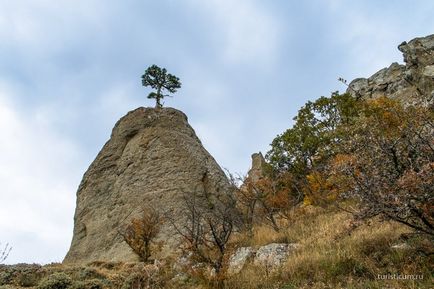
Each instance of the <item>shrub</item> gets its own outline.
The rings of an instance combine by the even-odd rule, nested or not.
[[[148,206],[143,209],[142,217],[138,218],[132,219],[132,221],[121,230],[120,233],[125,241],[131,248],[139,257],[142,262],[147,262],[151,254],[151,244],[160,231],[163,222],[163,218],[157,210],[149,206]]]
[[[217,195],[216,193],[212,194],[209,192],[202,194],[195,192],[191,194],[184,194],[182,206],[186,213],[187,220],[182,225],[178,225],[173,216],[171,221],[173,226],[184,242],[184,249],[192,254],[192,259],[197,263],[210,265],[212,268],[207,276],[211,277],[216,284],[215,287],[222,288],[223,281],[225,277],[225,261],[228,257],[229,243],[232,234],[240,227],[241,217],[236,206],[236,201],[233,195],[229,193]]]
[[[17,284],[21,286],[22,287],[31,287],[36,286],[41,278],[41,274],[37,272],[27,271],[23,271],[17,276],[16,280]]]
[[[95,268],[85,267],[86,268],[82,268],[78,273],[78,279],[105,279],[105,276],[96,269]]]
[[[6,267],[4,271],[2,268],[2,271],[0,273],[0,286],[6,285],[11,283],[11,282],[13,278],[13,272],[11,270],[7,270]]]
[[[341,196],[346,199],[356,199],[360,205],[356,210],[352,210],[357,220],[367,220],[380,215],[383,219],[396,221],[434,238],[434,200],[433,196],[434,176],[434,112],[426,108],[420,107],[405,107],[398,102],[384,97],[368,101],[364,105],[357,122],[348,127],[349,138],[343,142],[346,154],[337,156],[330,167],[331,177],[338,180],[335,185],[341,187],[343,182],[348,191]]]
[[[104,282],[101,280],[96,279],[92,279],[90,280],[74,282],[71,287],[71,289],[98,289],[109,288],[111,287],[109,283],[108,282]]]
[[[72,281],[70,277],[67,274],[63,273],[55,273],[45,278],[41,281],[37,287],[37,289],[65,289],[71,286],[72,285]]]
[[[147,282],[146,283],[146,278],[144,275],[137,272],[131,274],[126,278],[125,278],[124,282],[121,288],[122,289],[137,289],[146,288]]]

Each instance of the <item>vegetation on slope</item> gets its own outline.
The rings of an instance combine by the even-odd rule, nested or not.
[[[176,228],[184,243],[181,247],[192,260],[186,267],[179,266],[179,258],[175,256],[153,264],[149,263],[150,246],[143,247],[135,241],[145,238],[151,241],[154,234],[135,234],[135,228],[143,228],[137,219],[128,229],[136,251],[144,252],[143,263],[92,263],[82,267],[69,267],[57,264],[45,266],[30,265],[0,266],[0,286],[36,287],[41,289],[62,288],[332,288],[428,288],[432,285],[434,220],[434,111],[428,106],[414,106],[383,97],[369,100],[357,99],[348,94],[333,93],[330,98],[322,97],[306,104],[295,118],[295,125],[274,140],[261,176],[257,178],[246,177],[240,187],[234,185],[232,194],[216,198],[211,194],[200,199],[186,197],[184,207],[189,212],[185,226]],[[229,256],[239,247],[265,245],[273,242],[284,243],[297,243],[298,247],[279,270],[270,271],[266,268],[249,264],[237,275],[228,275],[227,270]],[[144,214],[144,222],[152,221],[151,215]]]
[[[262,245],[274,242],[297,242],[301,248],[293,253],[281,269],[274,272],[268,272],[262,267],[247,266],[240,274],[226,277],[223,288],[241,289],[254,288],[315,288],[351,288],[355,289],[370,288],[430,288],[432,280],[433,259],[419,250],[421,246],[429,246],[422,237],[409,234],[410,230],[402,224],[374,219],[371,223],[360,226],[349,234],[347,230],[352,217],[347,213],[335,209],[307,206],[296,210],[293,221],[279,232],[275,232],[269,225],[255,226],[253,238],[247,240],[240,235],[233,239],[233,245]],[[51,289],[63,288],[213,288],[214,282],[197,272],[186,277],[173,264],[169,259],[163,264],[94,262],[84,266],[68,266],[60,264],[53,264],[44,266],[34,265],[0,266],[0,286],[7,286],[1,288],[32,287]],[[380,279],[389,274],[411,275],[418,279],[412,280]]]

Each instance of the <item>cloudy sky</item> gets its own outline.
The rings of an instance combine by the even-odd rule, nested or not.
[[[155,105],[145,97],[149,91],[141,86],[140,77],[148,65],[155,64],[166,68],[182,80],[183,85],[174,98],[166,99],[164,104],[184,111],[206,148],[222,166],[233,172],[244,173],[249,169],[251,152],[266,152],[273,138],[290,126],[298,108],[307,101],[345,88],[336,79],[341,76],[349,80],[370,75],[393,62],[402,62],[402,56],[396,48],[402,41],[434,33],[434,1],[401,1],[279,0],[271,1],[249,0],[55,0],[0,0],[0,243],[8,242],[14,247],[6,263],[29,262],[47,263],[62,261],[71,241],[76,190],[83,174],[109,136],[114,123],[127,112],[137,107]]]

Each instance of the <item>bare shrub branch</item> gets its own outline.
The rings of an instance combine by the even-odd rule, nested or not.
[[[380,216],[385,219],[397,221],[419,232],[434,236],[434,136],[433,129],[430,125],[434,119],[433,112],[426,108],[420,107],[404,107],[396,101],[384,97],[366,102],[358,122],[349,128],[351,133],[350,139],[345,142],[346,152],[335,157],[330,171],[335,179],[339,181],[335,184],[348,190],[341,195],[344,199],[352,198],[359,201],[359,207],[355,215],[358,220],[366,220],[376,216]]]
[[[3,249],[0,249],[0,263],[4,262],[7,258],[8,257],[10,252],[12,249],[12,247],[8,244],[10,243],[6,243]],[[1,244],[0,242],[0,246],[1,248]]]
[[[184,193],[182,199],[182,208],[186,214],[186,220],[180,224],[173,216],[170,218],[173,226],[183,240],[184,249],[191,254],[193,258],[196,262],[209,264],[214,269],[218,288],[223,283],[225,267],[224,263],[228,250],[228,244],[231,236],[241,225],[241,218],[236,206],[236,201],[232,193],[222,194],[205,194],[194,192],[192,193]]]

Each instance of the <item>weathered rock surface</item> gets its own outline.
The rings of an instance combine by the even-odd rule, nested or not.
[[[276,243],[272,243],[261,247],[257,250],[254,261],[254,265],[266,267],[268,269],[273,270],[283,265],[283,264],[287,259],[289,254],[292,250],[296,249],[297,245],[295,244]]]
[[[248,172],[248,179],[254,183],[258,181],[262,178],[264,177],[264,167],[266,163],[266,162],[261,152],[257,153],[254,153],[251,155],[252,163],[251,169]]]
[[[74,232],[71,247],[63,262],[70,263],[80,263],[98,260],[103,261],[135,261],[137,257],[123,240],[118,231],[126,222],[140,213],[144,203],[164,212],[172,210],[182,219],[184,214],[178,210],[183,194],[195,193],[199,194],[210,193],[219,194],[225,192],[229,185],[224,173],[214,159],[204,148],[182,112],[172,108],[155,109],[151,108],[139,108],[130,112],[116,123],[111,136],[85,174],[77,192],[77,203],[74,221]],[[172,227],[166,223],[160,234],[160,238],[174,248],[176,241]]]
[[[434,34],[428,36],[414,39],[408,42],[404,42],[397,47],[403,53],[405,65],[394,63],[387,68],[382,69],[368,78],[357,78],[350,83],[347,92],[359,97],[368,98],[373,98],[383,96],[391,97],[399,100],[407,104],[413,104],[434,105]]]
[[[255,252],[255,250],[251,247],[239,247],[234,254],[230,257],[228,267],[228,274],[230,275],[237,274],[242,270],[244,266],[248,261],[248,260],[254,256]]]
[[[266,245],[262,246],[256,249],[252,247],[242,247],[237,249],[233,255],[229,258],[228,269],[228,274],[231,275],[237,274],[243,269],[245,265],[251,262],[256,266],[265,268],[267,271],[271,271],[276,270],[283,266],[286,261],[291,253],[297,249],[299,245],[294,243],[290,244],[282,243],[273,243]]]

